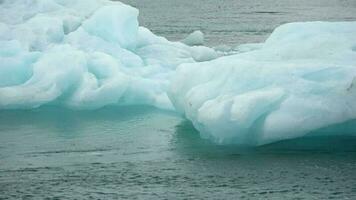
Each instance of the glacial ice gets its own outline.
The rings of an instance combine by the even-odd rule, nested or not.
[[[138,10],[122,3],[103,0],[33,0],[29,1],[17,0],[1,0],[0,5],[0,109],[30,109],[45,105],[58,105],[76,109],[94,109],[109,105],[145,104],[165,109],[172,109],[184,114],[204,136],[218,143],[234,143],[246,145],[259,145],[304,136],[311,132],[322,134],[343,134],[340,129],[344,123],[349,123],[356,120],[356,22],[312,22],[287,24],[278,27],[264,43],[241,45],[235,48],[221,46],[214,49],[203,46],[193,46],[202,44],[204,38],[202,32],[195,32],[182,42],[171,42],[154,34],[137,23]],[[349,126],[351,130],[347,134],[356,134],[356,126]],[[238,54],[217,58],[221,55],[230,55],[225,49]]]
[[[77,109],[93,109],[112,104],[145,104],[167,109],[173,109],[166,92],[175,68],[182,63],[200,62],[214,59],[218,56],[214,50],[207,47],[199,46],[190,47],[180,42],[171,42],[155,35],[147,29],[139,26],[137,18],[139,13],[137,9],[121,3],[103,0],[36,0],[32,1],[14,0],[0,1],[0,109],[31,108],[49,104],[59,105]]]
[[[182,41],[183,43],[188,45],[190,46],[199,45],[203,45],[204,43],[204,35],[201,31],[197,30],[198,31],[195,31],[191,33],[185,38]]]
[[[201,133],[203,137],[211,139],[219,143],[236,143],[244,145],[260,145],[277,141],[304,136],[311,132],[349,122],[356,119],[356,50],[356,22],[309,22],[305,23],[293,23],[279,26],[263,44],[244,45],[244,53],[219,58],[209,62],[190,64],[182,64],[177,69],[177,73],[173,78],[169,95],[176,109],[187,117]],[[326,131],[330,134],[344,134],[339,130],[334,128],[334,132]],[[356,135],[356,125],[350,133]]]

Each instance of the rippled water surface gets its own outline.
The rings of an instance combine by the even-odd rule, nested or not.
[[[95,111],[71,111],[58,108],[45,108],[29,111],[0,111],[0,199],[13,198],[30,198],[87,199],[124,198],[155,199],[159,198],[176,199],[204,199],[208,198],[219,199],[249,199],[255,197],[261,199],[267,198],[282,199],[356,199],[356,138],[324,138],[284,142],[254,149],[243,149],[233,146],[218,146],[201,139],[190,123],[175,114],[146,107],[136,107],[106,108]],[[313,149],[316,143],[320,144],[317,149]]]
[[[155,33],[166,37],[172,40],[180,40],[194,30],[202,30],[206,35],[206,45],[211,46],[217,46],[223,44],[234,46],[238,44],[253,42],[263,42],[273,30],[278,26],[287,22],[306,21],[352,21],[356,20],[356,0],[193,0],[124,0],[121,1],[137,7],[140,11],[140,24],[149,28]]]

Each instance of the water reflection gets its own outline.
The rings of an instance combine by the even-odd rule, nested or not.
[[[199,136],[199,132],[194,128],[191,122],[185,120],[175,127],[175,136],[172,142],[180,153],[193,156],[235,156],[243,154],[300,154],[342,152],[356,152],[356,137],[351,135],[349,136],[342,136],[332,135],[326,136],[320,134],[332,129],[333,131],[334,127],[326,129],[321,129],[310,134],[306,137],[287,140],[277,142],[256,147],[244,147],[232,144],[228,145],[221,145],[213,143],[208,140],[203,139]],[[349,122],[346,129],[338,129],[341,131],[348,131],[353,130],[354,122]]]
[[[41,197],[47,197],[53,194],[60,194],[70,198],[79,193],[82,198],[94,198],[92,191],[87,191],[86,188],[94,188],[98,191],[109,191],[111,196],[101,192],[97,199],[128,198],[140,198],[157,199],[157,194],[168,199],[188,199],[194,197],[198,199],[215,198],[233,199],[253,196],[262,199],[275,199],[284,195],[291,197],[299,197],[315,192],[315,186],[324,190],[316,195],[317,199],[324,199],[336,193],[335,198],[340,199],[353,193],[353,187],[340,187],[346,185],[351,186],[355,185],[354,167],[356,162],[355,152],[342,153],[335,151],[326,153],[313,150],[291,150],[292,146],[300,143],[304,146],[305,140],[286,141],[247,150],[235,145],[217,145],[201,138],[190,122],[173,113],[159,110],[149,107],[133,106],[135,107],[105,108],[94,111],[73,111],[56,108],[43,108],[31,111],[0,111],[0,180],[4,183],[2,189],[5,194],[14,194],[19,199],[29,191]],[[339,144],[355,148],[355,141],[345,137]],[[207,188],[214,191],[214,196],[206,192]],[[309,144],[315,147],[314,140],[310,140]],[[333,144],[325,142],[325,146]],[[309,199],[310,195],[303,198]]]

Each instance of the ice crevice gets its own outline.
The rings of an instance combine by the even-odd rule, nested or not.
[[[180,113],[193,123],[203,136],[221,144],[231,143],[243,145],[261,145],[281,140],[303,137],[316,130],[324,130],[319,134],[330,135],[356,135],[356,128],[349,128],[347,133],[339,132],[342,126],[336,125],[356,120],[356,22],[309,22],[284,24],[274,30],[270,37],[263,43],[244,44],[234,48],[223,45],[213,48],[202,46],[204,42],[204,34],[197,30],[180,42],[173,42],[154,34],[146,28],[139,25],[137,18],[139,13],[137,9],[116,1],[98,0],[35,0],[31,1],[15,0],[2,0],[0,4],[0,109],[31,109],[47,105],[63,106],[72,109],[96,109],[104,106],[117,105],[148,105],[163,109],[169,109]],[[338,127],[330,130],[326,127]]]
[[[355,91],[356,79],[356,77],[354,77],[351,82],[349,88],[348,86],[347,91],[351,91],[349,92],[354,91]]]

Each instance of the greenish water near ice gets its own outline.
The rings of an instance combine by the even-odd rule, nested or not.
[[[288,141],[252,149],[245,149],[234,146],[220,146],[201,139],[191,124],[176,114],[149,107],[133,106],[129,107],[104,108],[96,111],[72,111],[59,108],[48,107],[27,111],[0,111],[0,199],[15,199],[26,198],[33,199],[46,198],[69,199],[111,199],[119,198],[142,199],[204,199],[208,198],[219,199],[266,199],[354,199],[356,195],[356,138],[316,138]]]

